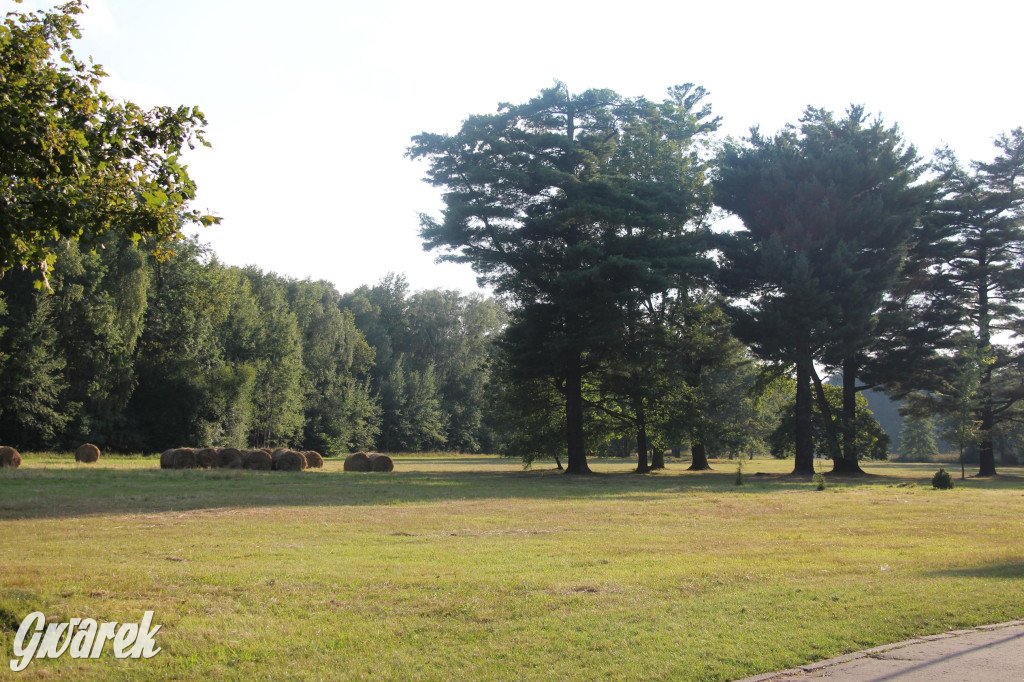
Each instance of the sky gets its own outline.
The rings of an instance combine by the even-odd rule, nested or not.
[[[475,274],[465,265],[435,263],[436,254],[425,252],[418,235],[420,213],[440,215],[441,193],[423,182],[425,163],[404,156],[412,136],[421,132],[454,133],[469,115],[494,112],[499,102],[523,103],[559,79],[576,93],[593,87],[610,88],[625,96],[661,99],[670,85],[691,82],[706,87],[715,113],[723,117],[722,135],[742,136],[755,124],[768,133],[796,120],[807,105],[843,112],[853,102],[897,125],[926,158],[937,146],[948,145],[964,160],[993,158],[993,137],[1024,124],[1024,103],[1017,36],[1024,19],[1024,3],[1014,0],[845,2],[781,0],[766,2],[605,1],[520,0],[513,2],[307,0],[292,4],[255,0],[89,0],[75,54],[93,57],[109,74],[104,90],[143,106],[195,104],[207,115],[210,149],[200,148],[185,158],[200,190],[193,206],[221,216],[222,224],[198,231],[223,263],[253,265],[291,277],[329,280],[342,291],[377,282],[389,272],[405,273],[413,290],[437,287],[475,291]],[[0,0],[3,12],[53,6],[51,2]]]

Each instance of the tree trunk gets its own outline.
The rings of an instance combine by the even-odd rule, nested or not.
[[[841,425],[843,438],[843,457],[848,460],[858,461],[858,454],[856,448],[856,384],[857,364],[854,359],[848,358],[843,361],[843,396]]]
[[[994,415],[990,397],[986,395],[986,401],[982,404],[981,422],[979,426],[979,433],[980,437],[978,442],[979,468],[978,476],[996,476],[995,456],[993,444],[992,431],[994,423]]]
[[[661,470],[665,469],[664,450],[656,446],[652,451],[651,458],[651,470]]]
[[[833,474],[863,474],[856,457],[852,460],[844,458],[840,443],[838,433],[829,403],[819,376],[812,366],[810,371],[817,397],[817,401],[825,423],[830,455],[833,461]]]
[[[636,473],[648,473],[651,469],[648,464],[648,451],[646,427],[645,413],[642,400],[638,400],[635,405],[636,418],[637,456],[637,464]]]
[[[570,361],[567,368],[566,385],[566,419],[567,441],[567,474],[586,474],[591,473],[587,461],[585,446],[583,426],[582,371],[580,355],[577,353]]]
[[[796,371],[796,397],[795,458],[793,474],[810,476],[814,475],[813,452],[812,419],[812,398],[809,384],[810,376],[808,369],[810,361],[797,362]]]
[[[856,446],[856,382],[857,364],[855,359],[844,359],[843,364],[843,395],[842,414],[840,424],[842,432],[842,457],[838,460],[834,460],[832,474],[865,474],[859,465],[859,458]]]
[[[981,399],[981,417],[979,427],[978,451],[979,455],[979,469],[978,476],[997,476],[993,444],[993,429],[995,422],[992,389],[992,365],[986,365],[982,372],[978,389],[978,393]],[[984,277],[979,287],[978,311],[979,331],[979,342],[982,349],[987,352],[990,348],[991,340],[989,290],[989,277]],[[979,257],[983,263],[987,263],[987,251],[983,250]]]
[[[691,464],[687,469],[693,471],[712,470],[707,458],[706,449],[703,443],[693,440],[691,442]]]

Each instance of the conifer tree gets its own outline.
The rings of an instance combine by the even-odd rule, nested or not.
[[[910,461],[930,461],[932,457],[938,454],[938,448],[936,440],[934,422],[930,416],[922,416],[908,415],[904,420],[900,438],[899,452],[902,459]]]
[[[978,423],[979,476],[996,475],[993,441],[994,429],[1002,422],[1019,418],[1016,412],[1024,398],[1024,381],[1020,380],[1019,365],[1024,359],[1019,339],[1024,327],[1024,129],[1018,128],[996,139],[997,156],[992,162],[973,162],[969,168],[963,167],[949,149],[940,152],[937,167],[942,174],[943,195],[933,216],[929,265],[934,278],[942,281],[940,291],[960,314],[946,332],[951,336],[965,331],[970,334],[985,360],[981,370],[978,389]],[[956,374],[955,364],[948,364],[948,374]]]
[[[745,145],[727,144],[715,193],[719,204],[740,217],[746,229],[728,246],[732,262],[724,278],[727,289],[750,298],[751,306],[736,306],[737,331],[763,358],[796,365],[797,387],[795,473],[812,474],[810,388],[807,380],[813,380],[817,405],[827,418],[825,432],[836,473],[859,472],[855,421],[857,378],[862,359],[875,342],[878,317],[886,292],[894,287],[931,189],[919,181],[923,168],[913,147],[905,145],[897,128],[885,126],[880,119],[869,122],[863,108],[854,105],[841,120],[822,109],[807,108],[798,127],[790,126],[771,139],[754,130]],[[814,363],[843,369],[843,401],[839,417],[833,413]]]
[[[516,304],[511,328],[518,329],[517,366],[537,378],[556,377],[564,391],[568,473],[587,473],[583,392],[584,376],[599,364],[598,349],[610,346],[623,322],[622,313],[665,287],[666,274],[683,270],[693,247],[682,238],[689,223],[706,209],[703,169],[695,144],[718,125],[702,101],[705,90],[688,85],[672,88],[666,101],[655,105],[644,99],[625,100],[610,90],[590,90],[575,96],[561,83],[522,105],[501,105],[497,114],[470,117],[455,135],[422,134],[413,138],[410,156],[429,160],[428,182],[445,190],[443,219],[422,216],[422,233],[427,249],[443,249],[445,259],[471,263],[482,279]]]

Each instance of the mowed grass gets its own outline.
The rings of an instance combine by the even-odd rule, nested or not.
[[[1024,617],[1024,469],[1004,469],[1000,478],[958,480],[952,492],[931,489],[932,464],[874,464],[865,480],[827,480],[827,489],[785,476],[792,462],[744,461],[744,486],[735,486],[736,462],[714,462],[715,472],[690,473],[681,462],[654,476],[633,476],[628,460],[597,460],[592,477],[566,477],[544,466],[527,472],[514,460],[463,456],[397,457],[393,474],[344,474],[340,461],[328,460],[322,472],[160,471],[156,457],[107,457],[94,465],[78,465],[69,455],[27,454],[21,469],[0,471],[0,650],[0,677],[94,679],[622,679],[725,680],[788,667],[913,636]],[[137,623],[145,610],[154,610],[162,652],[150,660],[115,660],[109,647],[99,660],[38,660],[16,676],[7,665],[19,619],[35,609],[60,622],[75,616]]]

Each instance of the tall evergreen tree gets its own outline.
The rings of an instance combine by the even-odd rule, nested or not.
[[[923,168],[913,147],[905,145],[897,128],[885,126],[879,118],[869,123],[862,107],[853,106],[842,120],[822,109],[807,108],[798,127],[789,126],[772,139],[753,131],[745,146],[729,144],[723,154],[717,192],[719,204],[742,218],[745,228],[731,248],[733,263],[726,282],[752,298],[752,307],[737,307],[738,330],[768,360],[794,362],[797,372],[796,463],[794,473],[810,473],[810,378],[819,408],[826,417],[826,434],[836,473],[860,472],[854,424],[860,365],[874,343],[879,314],[886,293],[894,288],[931,188],[919,181]],[[843,402],[836,420],[813,362],[843,370]]]
[[[23,449],[50,447],[61,439],[70,420],[75,416],[78,406],[67,402],[67,382],[64,375],[65,361],[57,348],[58,335],[53,324],[54,298],[36,290],[27,272],[7,273],[0,281],[0,298],[3,302],[4,314],[0,316],[0,325],[6,328],[0,338],[0,394],[3,398],[0,408],[0,440]]]
[[[1024,129],[1018,128],[998,137],[995,143],[999,153],[992,162],[973,162],[969,169],[963,167],[948,149],[940,153],[937,166],[942,175],[943,196],[937,205],[932,224],[931,273],[943,283],[944,293],[961,314],[947,333],[968,332],[974,337],[980,350],[988,359],[982,368],[978,388],[980,408],[978,416],[979,476],[996,475],[993,434],[1000,422],[1017,418],[1015,413],[1024,398],[1024,381],[1020,380],[1019,367],[1024,358],[1018,339],[1024,328]]]
[[[485,281],[516,304],[512,327],[518,327],[517,366],[536,378],[555,377],[564,390],[568,473],[588,473],[584,432],[583,380],[596,361],[595,350],[610,345],[622,323],[620,311],[664,288],[665,274],[678,266],[677,258],[689,254],[682,238],[688,223],[702,210],[702,167],[692,145],[717,126],[706,105],[700,104],[706,92],[691,85],[674,88],[660,107],[643,99],[625,100],[609,90],[591,90],[574,96],[560,83],[523,105],[501,105],[497,114],[470,117],[455,135],[422,134],[413,138],[410,156],[429,160],[428,182],[446,190],[443,218],[439,221],[423,215],[421,233],[428,249],[444,249],[444,259],[470,263]],[[536,334],[522,326],[541,325]]]

